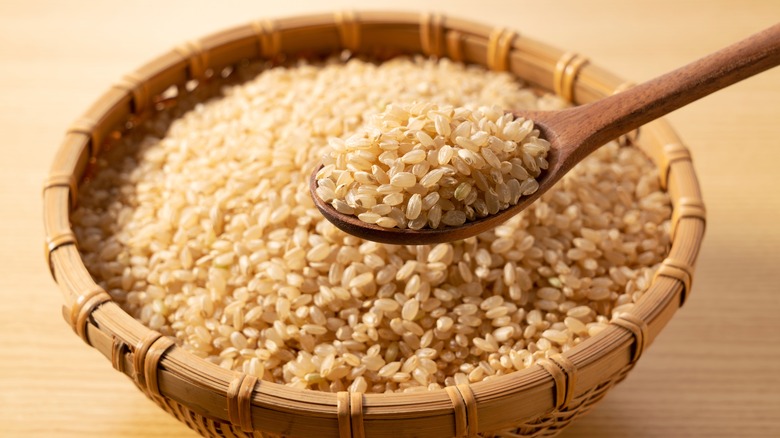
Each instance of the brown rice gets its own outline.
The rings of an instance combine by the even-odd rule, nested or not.
[[[563,105],[553,96],[536,96],[508,75],[446,61],[398,58],[378,65],[358,60],[269,68],[242,85],[225,88],[221,98],[197,105],[193,96],[183,97],[178,108],[164,112],[135,131],[144,139],[132,147],[133,137],[121,141],[133,154],[114,160],[100,158],[93,178],[85,183],[72,219],[84,260],[92,275],[128,313],[208,361],[290,386],[328,391],[385,392],[424,390],[487,379],[531,366],[537,359],[567,350],[600,331],[616,313],[630,309],[648,287],[668,245],[669,198],[660,190],[656,170],[640,150],[611,143],[593,154],[526,211],[488,233],[462,241],[431,246],[394,246],[365,241],[344,234],[321,217],[308,195],[307,180],[330,139],[354,132],[392,101],[424,101],[439,105],[554,109]],[[451,209],[441,216],[443,222],[461,220]],[[422,195],[415,203],[436,204]],[[259,71],[255,66],[239,73],[249,75]]]
[[[333,137],[328,139],[328,150],[323,159],[323,167],[318,170],[316,195],[343,214],[353,215],[365,222],[387,228],[438,228],[442,226],[456,226],[496,213],[517,203],[521,197],[535,193],[539,186],[535,178],[547,167],[546,155],[551,145],[540,137],[531,120],[518,119],[498,106],[473,108],[419,102],[410,104],[391,104],[382,112],[370,118],[366,126],[345,139]]]

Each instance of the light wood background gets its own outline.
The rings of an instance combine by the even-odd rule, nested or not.
[[[186,40],[258,18],[356,8],[437,11],[519,30],[523,34],[587,56],[594,62],[630,80],[641,82],[777,22],[780,18],[780,1],[604,1],[453,0],[423,4],[420,0],[370,1],[200,1],[64,1],[0,0],[0,288],[0,437],[190,437],[194,434],[148,401],[127,378],[113,371],[109,363],[70,332],[60,315],[61,298],[43,260],[41,184],[67,125],[116,80],[159,53]],[[708,208],[709,223],[692,295],[624,383],[613,390],[597,408],[566,431],[561,437],[639,437],[780,436],[780,198],[778,168],[780,161],[780,69],[774,69],[674,113],[668,117],[692,151]]]

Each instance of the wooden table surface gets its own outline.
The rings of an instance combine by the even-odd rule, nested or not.
[[[432,10],[516,29],[523,34],[588,56],[593,62],[638,83],[778,22],[780,1],[557,1],[497,0],[430,2],[422,8],[420,0],[370,1],[207,2],[203,1],[65,1],[1,0],[0,5],[0,227],[0,437],[192,437],[193,433],[148,401],[127,378],[115,372],[103,357],[83,344],[64,323],[60,313],[61,297],[48,272],[42,256],[42,182],[67,125],[118,78],[175,44],[257,18],[355,8],[374,9]],[[668,116],[692,152],[708,208],[708,231],[698,263],[693,294],[622,385],[613,390],[596,409],[564,432],[561,437],[639,437],[780,436],[780,199],[778,167],[780,160],[780,69],[773,69]]]

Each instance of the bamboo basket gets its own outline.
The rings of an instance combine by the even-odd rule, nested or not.
[[[345,50],[381,59],[400,54],[424,54],[509,71],[536,87],[553,91],[575,105],[590,102],[632,86],[577,54],[561,51],[511,31],[433,14],[346,12],[254,22],[192,41],[158,57],[127,76],[101,96],[68,130],[44,186],[45,257],[65,299],[63,316],[81,338],[108,358],[115,369],[131,378],[155,403],[204,436],[290,436],[353,437],[552,436],[590,409],[613,385],[622,380],[690,293],[693,267],[705,230],[705,211],[690,155],[670,126],[662,119],[643,126],[636,142],[658,166],[662,185],[673,200],[672,245],[649,289],[631,313],[613,321],[604,331],[576,347],[528,369],[483,382],[414,394],[383,394],[329,393],[294,389],[221,368],[184,351],[170,339],[147,328],[124,312],[90,276],[78,252],[76,239],[69,223],[69,211],[77,202],[78,185],[103,146],[125,134],[137,121],[154,114],[161,104],[176,102],[164,95],[173,85],[186,94],[188,82],[217,80],[237,64],[257,59],[277,62],[298,57],[320,57]]]

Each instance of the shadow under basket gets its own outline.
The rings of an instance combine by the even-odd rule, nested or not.
[[[79,183],[104,144],[125,134],[130,125],[156,112],[162,104],[173,102],[166,94],[173,86],[184,94],[193,81],[217,80],[238,64],[260,60],[275,62],[303,57],[321,57],[345,51],[377,59],[406,54],[436,56],[510,72],[537,88],[552,91],[573,104],[588,103],[632,86],[575,54],[561,51],[511,31],[431,14],[348,12],[254,22],[189,42],[149,62],[108,90],[68,131],[44,187],[46,260],[65,298],[64,315],[80,338],[106,356],[117,370],[131,377],[141,390],[165,410],[204,436],[394,437],[513,436],[553,436],[597,403],[613,385],[622,380],[690,293],[694,265],[705,229],[705,210],[689,153],[664,119],[643,126],[636,143],[658,166],[662,185],[672,198],[671,246],[648,291],[631,311],[612,321],[605,330],[563,354],[553,356],[525,370],[470,385],[460,385],[433,392],[393,394],[328,393],[295,389],[225,369],[199,358],[175,345],[171,339],[147,328],[123,311],[91,277],[81,258],[69,220],[70,211],[76,203]]]

